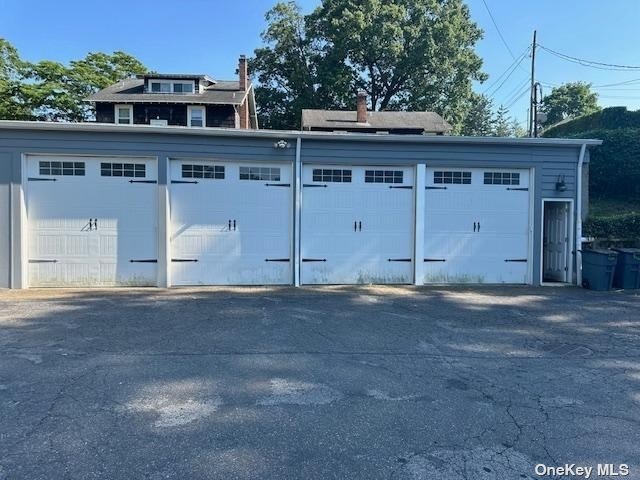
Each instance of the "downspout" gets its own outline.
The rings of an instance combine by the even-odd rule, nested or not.
[[[575,241],[576,263],[576,270],[577,286],[582,287],[582,258],[581,254],[582,244],[582,175],[584,159],[586,151],[586,144],[582,144],[580,150],[577,168],[577,191],[576,198],[577,202],[576,209],[577,214],[576,223],[576,236]]]
[[[293,227],[294,233],[294,240],[293,244],[294,256],[294,263],[293,261],[294,270],[293,274],[295,287],[299,287],[301,283],[300,278],[300,274],[301,262],[300,258],[301,248],[300,238],[301,226],[301,184],[302,167],[301,160],[301,146],[302,138],[298,135],[296,139],[296,145],[294,169],[294,206],[294,223]]]

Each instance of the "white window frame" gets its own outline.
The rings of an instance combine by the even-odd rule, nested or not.
[[[116,104],[114,107],[114,122],[115,124],[124,125],[133,125],[133,105],[125,104]],[[120,122],[119,111],[121,109],[128,109],[129,113],[129,123],[122,123]]]
[[[175,93],[182,94],[195,94],[195,80],[170,80],[148,79],[148,93],[159,94]],[[152,83],[165,84],[169,84],[169,92],[152,92]],[[175,84],[190,84],[192,87],[190,92],[175,92]]]
[[[187,125],[188,127],[192,127],[192,114],[193,110],[201,110],[202,112],[202,127],[206,127],[206,107],[203,105],[190,105],[188,106],[187,117]],[[201,127],[197,127],[195,128],[199,128]]]

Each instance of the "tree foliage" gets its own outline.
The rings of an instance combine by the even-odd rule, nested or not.
[[[99,52],[89,54],[83,59],[70,62],[68,66],[55,61],[45,60],[35,63],[30,63],[20,59],[17,50],[4,39],[0,39],[0,119],[32,119],[56,121],[86,121],[93,116],[92,107],[83,100],[96,91],[130,76],[147,72],[146,66],[133,57],[123,52],[115,52],[111,55]]]
[[[10,43],[4,39],[0,38],[0,119],[21,120],[27,120],[31,118],[30,108],[25,102],[23,91],[23,82],[25,78],[25,73],[27,65],[20,57],[17,50]]]
[[[466,136],[489,136],[512,137],[522,137],[526,133],[517,120],[511,117],[506,107],[501,105],[495,113],[493,103],[491,99],[484,95],[474,93],[471,97],[468,111],[462,122],[460,133]]]
[[[483,32],[471,20],[469,10],[462,0],[324,0],[310,15],[303,15],[295,2],[279,3],[266,14],[267,26],[262,38],[267,46],[256,50],[251,65],[259,84],[256,92],[263,125],[292,128],[299,126],[301,108],[354,108],[357,90],[363,89],[367,92],[371,110],[434,110],[459,129],[468,108],[472,93],[471,84],[474,79],[482,81],[487,77],[481,70],[482,62],[473,49]]]
[[[549,126],[559,122],[567,118],[574,118],[595,112],[599,110],[597,93],[591,91],[591,84],[583,82],[575,82],[565,84],[557,88],[553,88],[551,93],[544,98],[542,110],[548,116],[543,126]]]

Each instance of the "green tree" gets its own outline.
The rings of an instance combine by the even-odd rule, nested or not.
[[[30,66],[28,75],[31,80],[24,87],[26,96],[35,116],[40,120],[59,121],[85,121],[92,118],[93,112],[90,105],[84,102],[85,98],[96,91],[130,76],[147,72],[146,67],[139,61],[133,57],[123,52],[115,52],[111,55],[99,52],[88,54],[84,59],[73,61],[67,66],[60,63],[47,60],[39,62]]]
[[[19,120],[28,120],[32,118],[29,105],[28,105],[24,96],[23,85],[24,78],[27,67],[27,63],[22,60],[14,46],[10,44],[7,40],[0,38],[0,119]]]
[[[551,93],[544,98],[542,107],[542,111],[547,114],[547,119],[543,126],[549,126],[559,122],[567,118],[574,118],[595,112],[599,110],[597,93],[591,91],[591,84],[583,82],[575,82],[565,84],[557,88],[553,88]]]
[[[513,135],[513,124],[512,120],[508,114],[508,109],[501,104],[496,113],[494,121],[493,131],[493,135],[499,137],[508,137]]]
[[[494,122],[493,103],[491,99],[484,95],[473,93],[470,99],[467,113],[462,123],[460,134],[467,136],[489,136],[493,134]]]
[[[470,103],[472,80],[483,81],[487,76],[481,72],[482,61],[474,52],[475,43],[481,38],[482,32],[471,20],[469,10],[462,0],[324,0],[312,14],[304,16],[295,2],[278,3],[266,16],[268,26],[263,35],[266,46],[256,50],[251,66],[259,82],[257,93],[263,124],[290,128],[299,126],[301,108],[354,108],[357,90],[363,89],[368,93],[371,110],[435,110],[459,129]]]

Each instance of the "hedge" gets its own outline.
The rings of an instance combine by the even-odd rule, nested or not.
[[[634,111],[629,111],[624,107],[610,107],[575,119],[555,126],[550,128],[543,133],[543,137],[576,137],[581,135],[585,131],[605,129],[606,130],[611,130],[631,128],[640,128],[640,110]]]
[[[603,140],[603,145],[596,147],[590,148],[589,183],[590,195],[594,198],[627,200],[632,199],[640,199],[640,128],[636,129],[626,129],[585,131],[573,136],[583,138],[594,138]]]
[[[606,216],[590,217],[583,226],[583,235],[601,239],[615,239],[640,240],[640,212],[632,212],[623,214]]]

